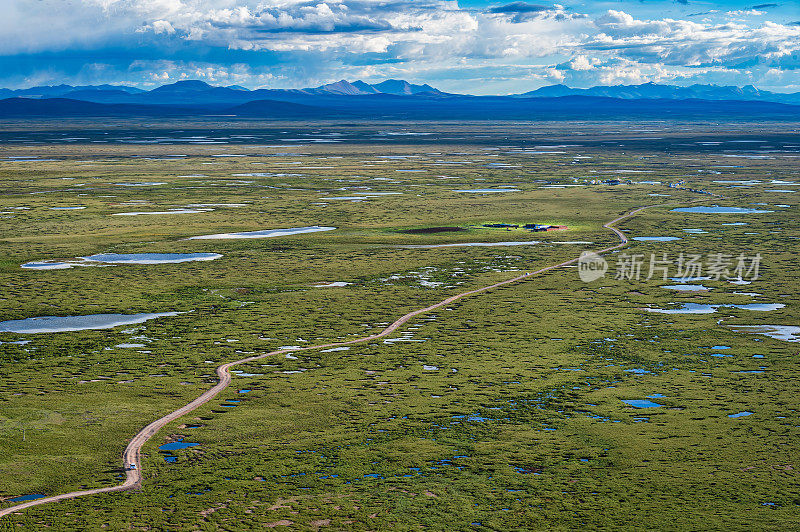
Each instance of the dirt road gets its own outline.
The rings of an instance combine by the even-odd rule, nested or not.
[[[291,352],[329,348],[367,342],[387,336],[415,317],[450,304],[460,299],[491,290],[498,287],[517,282],[542,273],[578,262],[579,256],[562,263],[545,267],[504,281],[451,296],[433,305],[406,314],[378,333],[349,341],[310,346],[301,348],[283,349],[223,364],[215,370],[220,380],[216,385],[188,404],[152,422],[135,435],[126,448],[123,454],[123,463],[126,468],[133,464],[135,469],[127,469],[125,481],[122,485],[73,492],[32,500],[0,510],[0,517],[34,506],[89,495],[134,489],[141,485],[142,473],[140,452],[145,443],[167,424],[184,416],[213,399],[231,383],[230,368],[236,365]],[[595,252],[603,254],[625,246],[628,242],[627,237],[613,225],[640,212],[645,209],[662,205],[650,205],[635,209],[607,223],[603,227],[612,230],[622,241],[618,244]]]

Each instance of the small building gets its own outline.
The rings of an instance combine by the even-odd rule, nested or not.
[[[526,224],[525,223],[524,228],[535,232],[546,231],[551,227],[550,225],[538,224]]]
[[[483,227],[492,228],[517,228],[520,226],[515,224],[493,223],[489,223],[491,224],[483,224]]]

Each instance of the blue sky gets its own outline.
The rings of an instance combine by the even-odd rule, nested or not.
[[[80,84],[123,83],[147,88],[184,79],[201,79],[212,84],[275,88],[314,86],[340,79],[374,81],[393,77],[431,84],[443,90],[479,94],[519,93],[559,82],[580,87],[651,82],[685,85],[696,83],[744,85],[785,92],[800,91],[800,2],[657,0],[564,1],[559,3],[514,1],[509,2],[417,0],[1,0],[0,15],[0,86],[17,88],[43,84]]]

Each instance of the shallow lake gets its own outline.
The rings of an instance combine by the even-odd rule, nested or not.
[[[115,264],[154,264],[177,263],[196,261],[203,261],[214,260],[222,257],[222,254],[212,253],[148,253],[126,254],[105,253],[92,255],[84,258],[88,261]]]
[[[274,229],[245,232],[229,233],[195,236],[188,239],[240,239],[263,238],[268,238],[284,236],[334,230],[337,227],[317,226],[309,226],[309,227]]]
[[[149,320],[164,317],[178,316],[179,312],[166,312],[164,313],[113,314],[105,314],[59,317],[50,316],[29,318],[20,320],[10,320],[0,322],[0,332],[8,332],[24,334],[64,332],[94,329],[107,329],[122,325],[127,325],[143,323]]]
[[[698,206],[694,207],[685,207],[672,209],[671,212],[691,213],[708,214],[746,214],[769,213],[774,211],[757,209],[736,207],[704,206]]]
[[[648,308],[647,311],[656,313],[669,314],[704,314],[713,313],[723,307],[757,311],[771,311],[780,309],[786,306],[783,304],[775,304],[759,303],[742,305],[722,304],[709,304],[685,303],[679,307],[674,309],[658,309]]]
[[[772,338],[789,342],[800,342],[800,327],[796,326],[778,325],[754,325],[750,326],[732,325],[731,328],[739,332],[758,334]]]

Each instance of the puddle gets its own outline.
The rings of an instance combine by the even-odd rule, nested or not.
[[[11,320],[0,322],[0,332],[8,332],[24,334],[65,332],[95,329],[109,329],[117,326],[143,323],[152,319],[176,316],[180,312],[167,312],[163,313],[113,314],[105,314],[59,317],[50,316],[30,318],[19,320]]]
[[[745,417],[753,414],[753,412],[745,411],[744,411],[737,413],[728,415],[729,418],[736,418]]]
[[[645,399],[643,400],[622,400],[622,402],[630,406],[638,408],[643,408],[662,407],[663,405]]]
[[[682,284],[677,284],[675,285],[664,285],[660,287],[662,288],[669,289],[679,291],[705,291],[711,289],[702,285]]]
[[[459,419],[474,422],[478,422],[480,423],[488,421],[494,421],[494,419],[484,417],[476,413],[468,416],[464,415],[453,415],[452,418],[455,419]],[[451,424],[455,424],[460,422],[451,422]]]
[[[26,269],[45,270],[53,270],[68,269],[73,267],[74,263],[62,262],[47,262],[44,261],[40,262],[29,262],[21,265],[21,267]]]
[[[228,233],[196,236],[188,238],[189,240],[196,239],[240,239],[263,238],[268,238],[284,236],[334,230],[337,227],[317,226],[310,226],[308,227],[262,230],[247,232]]]
[[[672,209],[671,212],[691,213],[708,214],[749,214],[770,213],[775,211],[747,208],[711,206],[697,206],[695,207],[688,207]]]
[[[690,303],[684,303],[679,308],[671,309],[656,309],[650,308],[644,309],[650,312],[666,314],[707,314],[716,312],[718,309],[723,307],[757,311],[771,311],[780,309],[786,306],[783,304],[751,304],[741,305],[721,304],[717,305]]]
[[[731,328],[738,332],[742,332],[763,335],[771,338],[789,342],[800,342],[800,327],[796,326],[774,325],[756,325],[748,326],[732,325]]]
[[[427,340],[421,339],[417,339],[413,338],[414,332],[412,331],[402,331],[399,337],[393,338],[388,338],[383,340],[383,343],[389,345],[393,344],[397,342],[424,342]]]
[[[339,281],[335,282],[327,283],[323,283],[314,285],[311,286],[317,288],[334,287],[344,287],[350,285],[351,283]]]
[[[200,445],[199,443],[184,442],[183,439],[177,440],[179,441],[169,443],[159,446],[159,450],[165,451],[169,451],[183,449]]]
[[[212,253],[153,253],[123,254],[108,253],[104,254],[96,254],[84,258],[88,261],[115,264],[159,264],[214,260],[222,257],[222,254]]]
[[[42,494],[31,494],[29,495],[25,495],[9,499],[2,502],[22,502],[35,500],[46,497]]]
[[[666,242],[680,240],[682,239],[678,237],[660,236],[656,236],[654,237],[633,237],[632,240],[637,241],[647,241]]]

